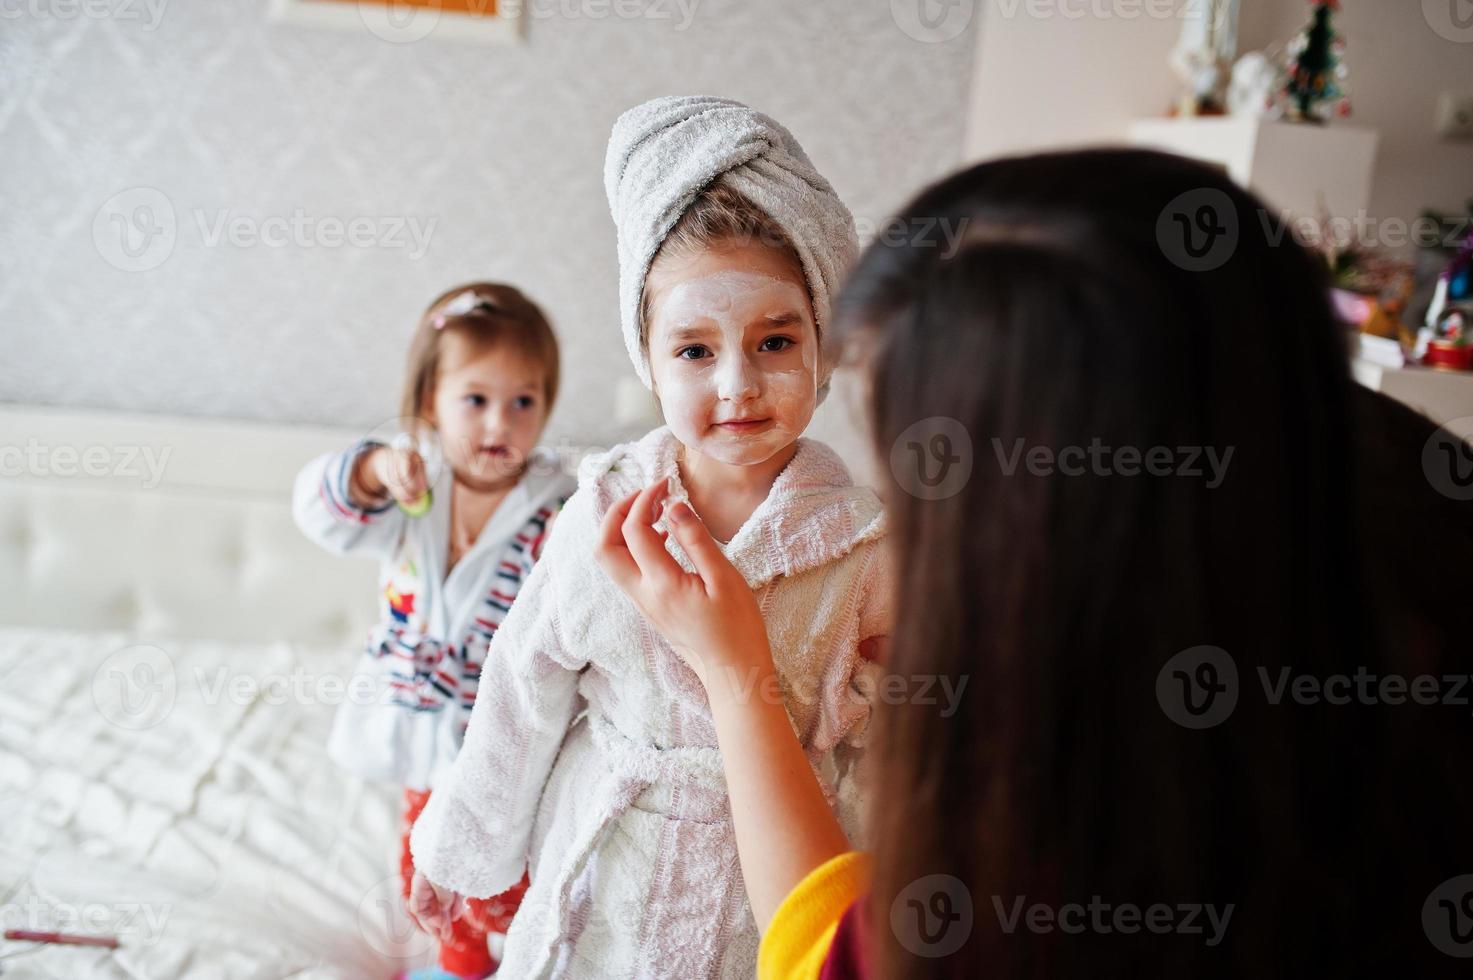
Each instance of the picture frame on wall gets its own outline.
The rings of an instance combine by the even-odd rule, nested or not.
[[[523,41],[524,0],[271,0],[270,15],[276,21],[340,30],[365,31],[376,38],[393,43],[409,43],[428,39],[490,44],[515,44]]]

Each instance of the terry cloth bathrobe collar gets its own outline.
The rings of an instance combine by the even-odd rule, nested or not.
[[[796,454],[775,480],[769,493],[722,551],[754,590],[779,577],[796,574],[836,561],[862,542],[884,536],[884,512],[873,490],[854,486],[846,465],[828,445],[801,437]],[[679,476],[678,456],[682,446],[666,425],[626,448],[637,461],[638,471],[648,474],[643,486],[668,476],[673,478],[670,500],[689,502],[689,495]],[[599,500],[599,511],[604,513],[617,497],[638,487],[614,474],[600,480],[600,473],[622,470],[632,460],[611,453],[588,461],[579,473],[580,487],[597,481],[601,493],[629,484],[614,497]],[[672,533],[667,539],[667,549],[688,572],[695,569]],[[663,516],[655,525],[660,530],[670,530]]]

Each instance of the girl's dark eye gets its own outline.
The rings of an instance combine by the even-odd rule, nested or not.
[[[682,349],[677,353],[677,357],[682,359],[691,360],[701,359],[706,356],[709,352],[703,345],[692,345]]]
[[[758,350],[773,352],[771,351],[783,351],[793,346],[795,342],[790,338],[783,336],[775,336],[764,339]]]
[[[515,400],[516,407],[523,410],[530,409],[535,403],[535,399],[531,396],[522,395]]]
[[[484,407],[486,403],[484,396],[477,394],[472,394],[465,397],[466,403],[472,407],[479,408]]]

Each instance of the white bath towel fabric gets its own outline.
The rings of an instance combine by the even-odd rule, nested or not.
[[[666,427],[584,463],[577,490],[554,525],[544,552],[491,645],[462,750],[411,832],[413,861],[430,880],[471,896],[495,895],[516,883],[529,866],[531,885],[506,938],[502,973],[521,980],[753,978],[759,938],[741,878],[721,757],[707,699],[696,676],[590,557],[606,509],[630,491],[666,476],[675,477],[674,499],[687,499],[675,462],[679,444]],[[876,689],[877,666],[861,659],[861,643],[890,633],[890,590],[881,504],[871,491],[855,487],[834,451],[806,438],[767,496],[724,551],[757,594],[769,635],[781,693],[797,734],[854,845],[866,846],[858,807],[861,748]],[[665,546],[690,571],[689,559],[671,536]]]
[[[825,178],[819,174],[794,136],[774,119],[739,102],[707,95],[656,98],[624,112],[614,124],[607,150],[603,180],[617,231],[621,322],[626,346],[641,380],[650,388],[651,375],[640,345],[640,308],[645,276],[663,240],[700,192],[717,179],[753,202],[785,231],[801,260],[812,301],[821,350],[819,385],[824,392],[837,357],[832,345],[824,342],[833,296],[859,249],[852,215]]]

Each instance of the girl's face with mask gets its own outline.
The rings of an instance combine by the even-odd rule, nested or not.
[[[715,248],[657,258],[646,278],[648,321],[648,354],[655,392],[674,436],[689,449],[726,464],[749,466],[766,462],[799,439],[816,408],[819,350],[811,302],[802,273],[790,257],[767,245],[734,241]]]

